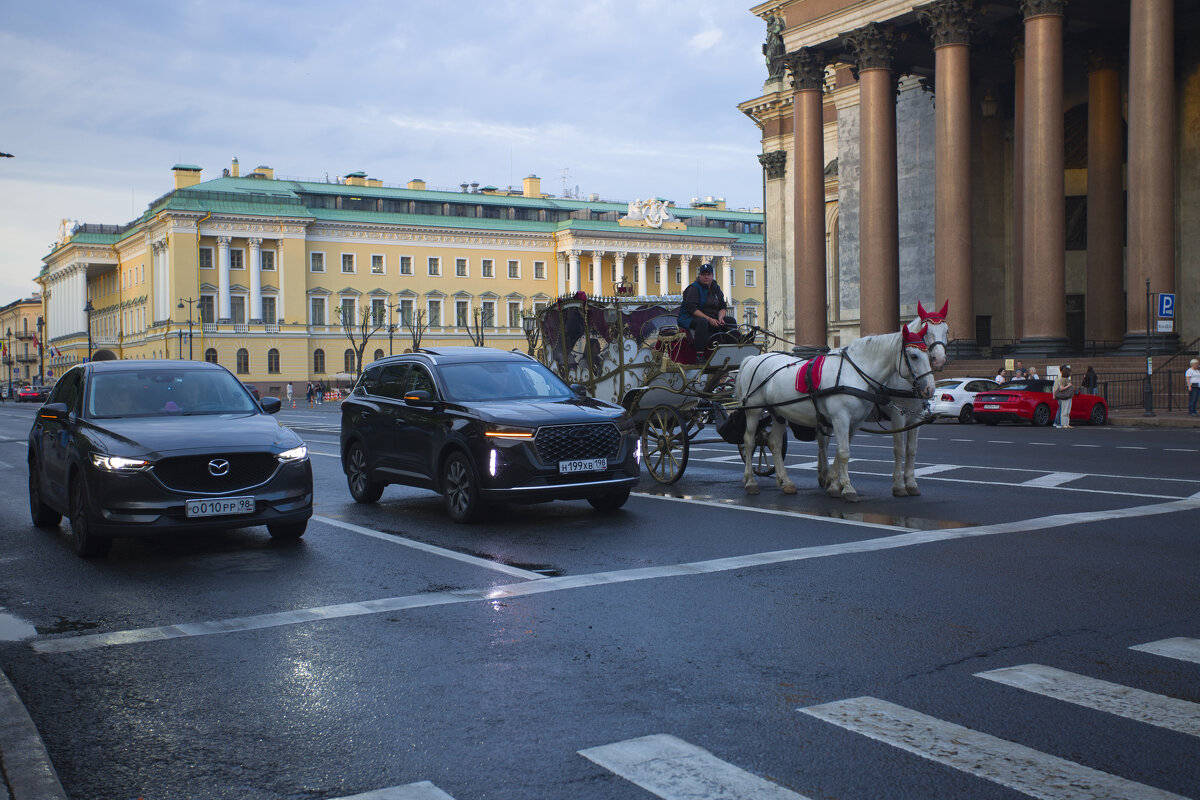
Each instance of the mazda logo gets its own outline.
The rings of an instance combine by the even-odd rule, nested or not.
[[[227,475],[229,471],[230,465],[227,460],[218,458],[208,462],[208,469],[211,475],[215,477],[219,477]]]

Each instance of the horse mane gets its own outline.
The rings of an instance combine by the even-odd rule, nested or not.
[[[852,359],[865,358],[881,358],[899,353],[902,335],[900,331],[894,333],[873,335],[862,337],[848,344],[843,348]]]

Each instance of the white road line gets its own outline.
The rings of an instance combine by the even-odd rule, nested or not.
[[[1002,739],[871,697],[861,697],[797,710],[809,715],[900,749],[1043,800],[1185,800],[1181,796],[1115,776]]]
[[[1031,446],[1048,446],[1052,447],[1059,445],[1056,443],[1040,442],[1029,442],[1028,445]]]
[[[1082,448],[1098,448],[1102,445],[1093,444],[1072,444],[1071,447]]]
[[[428,781],[423,781],[416,783],[376,790],[352,796],[338,798],[334,800],[455,800],[452,796],[447,794]]]
[[[1196,663],[1200,663],[1200,639],[1181,637],[1176,637],[1135,646],[1130,649],[1149,653],[1169,658],[1187,661]]]
[[[430,554],[463,562],[471,565],[501,572],[512,576],[529,580],[542,580],[544,575],[475,556],[465,554],[395,535],[379,531],[323,515],[314,515],[312,519],[325,524],[337,527],[384,541],[422,551]]]
[[[914,476],[918,477],[922,477],[940,472],[957,469],[958,467],[954,465],[942,464],[934,464],[914,469]]]
[[[1012,444],[1013,442],[1005,440],[989,440],[988,443],[991,444]]]
[[[1052,472],[1042,476],[1028,480],[1020,484],[1021,486],[1030,487],[1052,488],[1087,476],[1083,473],[1063,472]]]
[[[636,492],[634,495],[659,500],[756,513],[807,519],[818,519],[823,522],[839,524],[848,524],[853,526],[907,533],[913,530],[912,528],[833,517],[822,517],[807,513],[740,505],[736,500],[711,500],[689,497],[682,497]]]
[[[808,800],[803,796],[725,762],[706,750],[670,735],[658,734],[578,751],[581,755],[628,781],[665,800],[699,800],[703,798],[720,798],[724,800]]]
[[[483,600],[494,601],[543,593],[646,580],[741,570],[762,566],[842,555],[859,554],[1006,533],[1021,533],[1107,520],[1126,519],[1200,509],[1200,500],[1176,500],[1161,504],[1096,512],[1082,512],[968,528],[916,531],[871,539],[730,557],[696,562],[549,578],[488,588],[395,597],[209,622],[190,623],[31,641],[31,648],[38,653],[62,653],[161,640],[261,629],[335,618],[359,616]],[[831,518],[813,518],[813,522],[847,522]]]
[[[1118,446],[1114,449],[1138,450],[1147,450],[1150,448],[1139,446]]]
[[[1195,449],[1172,448],[1165,448],[1165,452],[1180,452],[1193,453],[1198,451]]]
[[[975,676],[1077,705],[1194,736],[1200,736],[1200,704],[1084,676],[1038,664],[1029,664],[976,673]]]

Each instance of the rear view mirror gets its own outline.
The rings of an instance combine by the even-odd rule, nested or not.
[[[51,403],[45,405],[38,410],[38,416],[39,420],[50,422],[63,422],[69,417],[69,411],[65,403]]]
[[[265,412],[269,414],[274,414],[278,412],[282,406],[282,402],[279,398],[263,396],[260,401],[262,407]]]
[[[409,405],[417,407],[433,407],[434,403],[430,396],[430,392],[423,390],[416,390],[405,393],[404,398],[405,402]]]

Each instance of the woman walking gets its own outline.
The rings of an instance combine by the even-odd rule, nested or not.
[[[1053,396],[1058,402],[1058,414],[1056,418],[1055,427],[1060,428],[1070,429],[1070,413],[1073,397],[1076,391],[1071,378],[1071,369],[1069,365],[1063,365],[1060,369],[1060,373],[1053,385]]]

